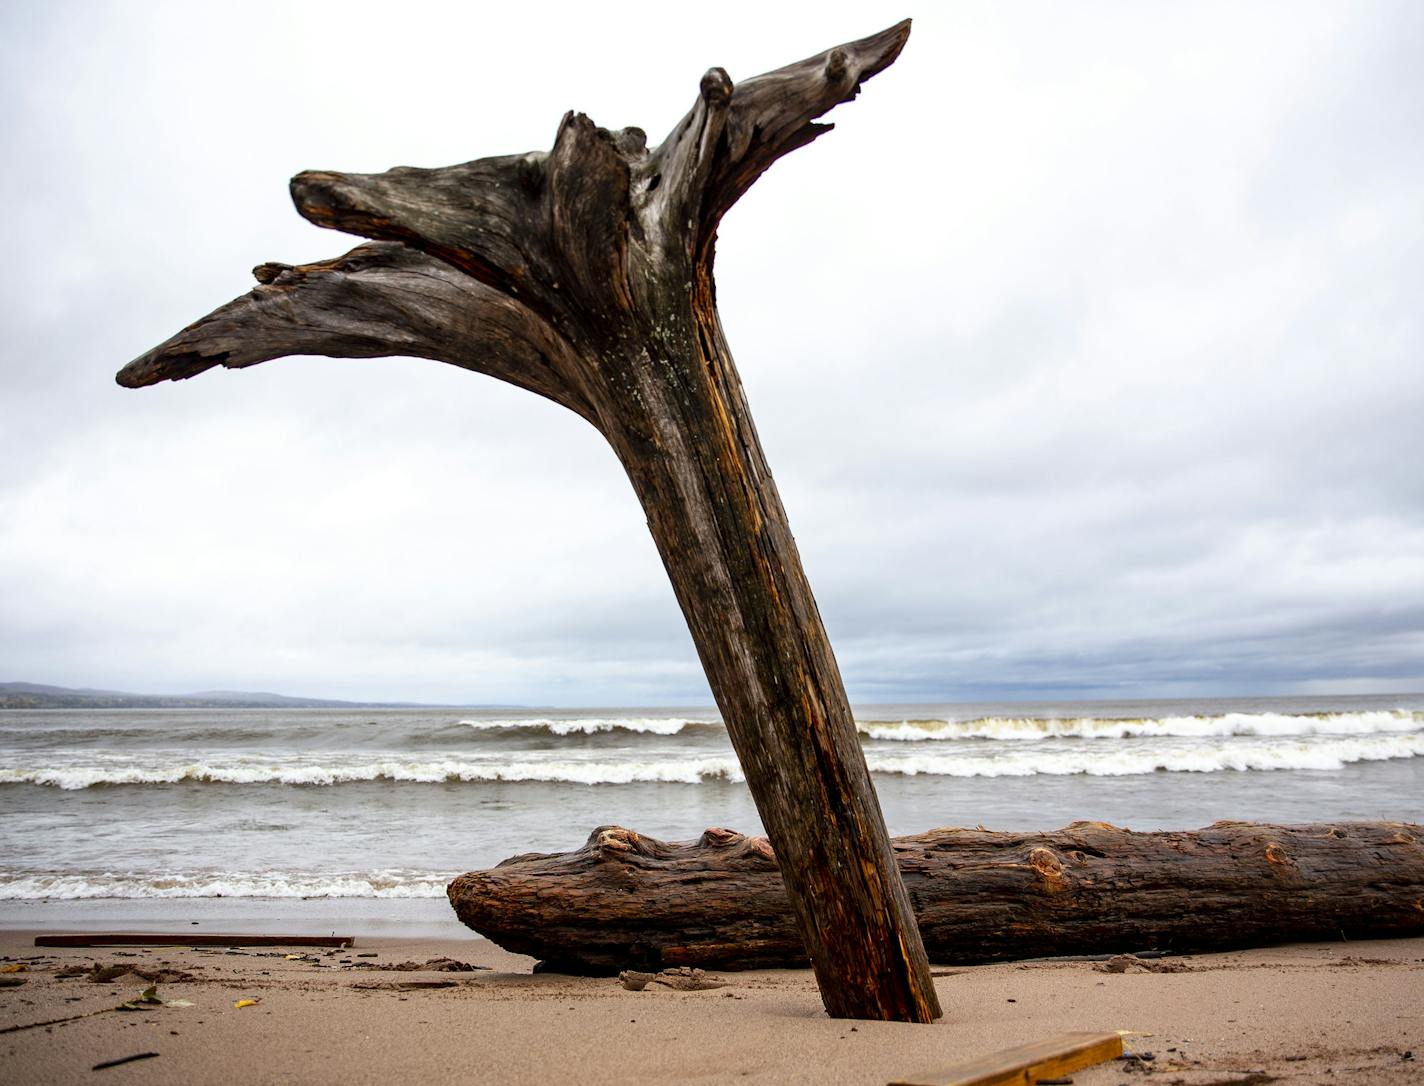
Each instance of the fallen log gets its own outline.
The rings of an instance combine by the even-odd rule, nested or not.
[[[960,964],[1074,954],[1109,954],[1151,949],[1178,952],[1218,950],[1292,942],[1424,935],[1424,826],[1383,822],[1282,825],[1222,821],[1197,831],[1135,832],[1098,822],[1075,822],[1058,831],[1025,833],[949,828],[893,839],[894,851],[931,961]],[[448,896],[460,921],[507,950],[541,959],[543,970],[597,975],[682,966],[735,969],[805,966],[807,959],[768,839],[711,828],[696,842],[663,842],[614,825],[595,829],[583,847],[570,853],[517,855],[488,870],[466,873],[449,884]]]

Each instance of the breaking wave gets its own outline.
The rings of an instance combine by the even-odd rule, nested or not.
[[[312,752],[275,757],[211,754],[205,756],[159,751],[97,757],[52,755],[50,764],[0,766],[0,784],[33,784],[72,790],[101,786],[195,783],[205,784],[326,786],[363,782],[541,782],[600,785],[662,782],[692,784],[745,779],[731,750],[692,752],[671,749],[632,753],[625,757],[570,757],[559,751],[477,757],[453,752],[416,756],[366,751],[342,755]],[[1294,733],[1240,737],[1234,733],[1180,736],[1147,743],[1090,742],[1060,736],[1037,743],[978,744],[938,748],[886,745],[865,751],[872,772],[908,776],[991,777],[1053,775],[1123,776],[1159,772],[1209,773],[1222,771],[1335,770],[1352,763],[1424,757],[1424,730],[1364,734]]]
[[[1236,712],[1214,715],[1129,718],[1055,717],[983,717],[959,720],[943,719],[859,720],[856,728],[864,738],[877,741],[916,742],[975,740],[1029,741],[1048,739],[1121,739],[1171,737],[1262,737],[1389,734],[1424,731],[1424,712],[1402,710],[1297,714]],[[687,734],[725,734],[721,722],[675,717],[579,717],[575,718],[517,718],[460,720],[460,726],[480,732],[509,734],[531,732],[563,737],[625,733],[631,736],[669,737]]]
[[[1405,710],[1340,713],[1281,714],[1233,712],[1215,716],[1191,716],[1115,719],[1083,718],[988,717],[955,721],[937,719],[857,722],[860,734],[872,740],[911,742],[974,740],[1031,741],[1049,739],[1098,739],[1325,736],[1391,734],[1424,732],[1424,713]]]
[[[173,762],[153,758],[121,764],[110,758],[101,763],[32,767],[0,767],[0,784],[37,784],[72,790],[97,786],[194,783],[318,785],[381,781],[421,783],[470,782],[554,782],[592,785],[660,782],[693,784],[716,779],[742,780],[736,757],[729,752],[695,757],[674,756],[648,760],[587,760],[538,758],[479,761],[455,755],[418,760],[390,756],[311,763],[300,757],[279,761],[240,757],[229,759],[209,757],[199,761],[175,755]]]
[[[1162,743],[1132,747],[1096,745],[1061,745],[1048,749],[1015,749],[981,752],[889,752],[866,755],[872,772],[910,776],[933,775],[960,777],[1018,777],[1040,775],[1128,776],[1161,772],[1209,773],[1227,771],[1338,770],[1351,763],[1411,758],[1424,755],[1424,734],[1360,737],[1315,738],[1308,741],[1236,741],[1228,743]]]
[[[658,736],[670,736],[680,734],[687,730],[723,731],[719,723],[689,719],[648,717],[644,718],[564,718],[532,719],[526,718],[461,720],[459,724],[478,731],[505,732],[528,731],[542,732],[557,736],[603,734],[617,731]]]
[[[106,898],[374,898],[397,899],[443,897],[452,873],[385,871],[370,873],[206,873],[186,875],[163,875],[132,873],[45,873],[0,871],[0,900],[76,900]]]

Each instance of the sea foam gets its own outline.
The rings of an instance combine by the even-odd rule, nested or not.
[[[378,898],[395,899],[444,897],[446,886],[455,873],[384,871],[372,873],[332,873],[225,872],[178,875],[159,875],[130,872],[49,873],[0,871],[0,900],[79,900],[101,898],[208,898],[212,897],[257,898]]]
[[[719,726],[708,722],[677,718],[521,718],[460,720],[460,724],[475,730],[497,732],[532,731],[543,732],[557,736],[603,734],[617,731],[658,736],[673,736],[691,728],[701,727],[714,728]]]
[[[871,772],[909,776],[928,775],[959,777],[1021,777],[1041,775],[1127,776],[1163,772],[1209,773],[1227,771],[1338,770],[1352,763],[1424,757],[1424,734],[1355,737],[1318,737],[1313,739],[1160,743],[1118,746],[1058,744],[1036,748],[966,751],[893,751],[867,752]]]
[[[548,758],[472,760],[457,754],[416,759],[406,757],[356,756],[313,763],[297,755],[284,761],[247,758],[164,759],[151,756],[143,761],[84,763],[36,766],[0,766],[0,784],[34,784],[74,790],[98,786],[195,783],[252,785],[261,784],[322,786],[379,781],[420,783],[471,782],[553,782],[591,785],[660,782],[694,784],[716,779],[743,780],[735,756],[729,753],[641,760],[587,760]]]
[[[153,751],[116,755],[48,753],[44,763],[0,765],[0,784],[31,784],[74,790],[98,786],[196,784],[321,786],[387,781],[435,784],[451,782],[539,782],[604,785],[664,782],[690,784],[745,780],[731,750],[695,752],[666,750],[628,753],[627,757],[574,757],[560,751],[475,756],[454,752],[413,755],[384,752],[307,752],[271,757]],[[1138,742],[1115,742],[1099,737],[1085,743],[1059,737],[1034,743],[984,743],[933,747],[887,744],[866,750],[867,764],[874,773],[912,776],[989,777],[1059,775],[1119,776],[1148,773],[1338,769],[1352,763],[1424,756],[1424,730],[1400,733],[1185,736]]]
[[[1121,739],[1171,737],[1269,737],[1364,735],[1424,732],[1424,713],[1395,710],[1346,713],[1289,714],[1232,712],[1216,716],[1179,716],[1156,718],[1087,718],[988,717],[953,721],[938,719],[858,722],[857,727],[864,737],[880,741],[919,742],[976,740],[1029,741],[1058,738],[1081,739]]]

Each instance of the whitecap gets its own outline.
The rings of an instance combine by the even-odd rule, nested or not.
[[[446,885],[456,872],[415,872],[387,870],[370,873],[217,872],[162,875],[124,872],[53,873],[47,872],[0,872],[0,900],[80,900],[102,898],[310,898],[314,897],[399,899],[444,897]]]
[[[1106,748],[1099,744],[1078,746],[1062,744],[983,751],[898,752],[894,751],[869,752],[866,757],[872,772],[910,776],[993,777],[1048,775],[1124,776],[1166,772],[1208,773],[1226,771],[1337,770],[1356,762],[1402,759],[1424,756],[1424,734],[1357,737],[1315,738],[1298,741],[1267,740],[1208,743],[1157,743]]]
[[[1214,716],[1180,716],[1156,718],[1071,718],[989,717],[966,720],[917,720],[857,722],[860,733],[871,740],[910,742],[973,740],[1030,741],[1049,739],[1125,739],[1171,737],[1333,736],[1424,733],[1424,713],[1405,710],[1340,713],[1297,714],[1233,712]]]
[[[460,720],[459,724],[481,731],[540,731],[559,736],[608,733],[616,731],[663,736],[677,735],[689,728],[709,723],[690,719],[649,717],[645,718],[538,718],[480,719]]]

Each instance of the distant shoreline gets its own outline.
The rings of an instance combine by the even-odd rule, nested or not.
[[[169,695],[89,688],[72,688],[23,682],[0,682],[0,710],[95,709],[264,709],[542,711],[558,714],[579,711],[607,714],[616,711],[714,713],[718,712],[710,697],[705,702],[636,704],[607,703],[572,705],[542,703],[428,702],[326,699],[247,691],[201,691]],[[905,700],[853,698],[855,709],[953,706],[984,709],[992,715],[1014,707],[1034,715],[1055,716],[1067,710],[1101,706],[1111,716],[1121,716],[1127,707],[1191,706],[1191,713],[1209,705],[1326,705],[1376,701],[1382,707],[1401,708],[1424,699],[1424,690],[1328,694],[1223,694],[1196,696],[1177,695],[1158,697],[1128,693],[1112,696],[963,696],[951,698],[912,697]]]
[[[156,695],[107,690],[77,689],[20,682],[16,683],[0,683],[0,709],[339,709],[518,709],[522,706],[499,704],[437,704],[413,702],[372,702],[296,697],[264,692],[210,691],[173,695]]]

